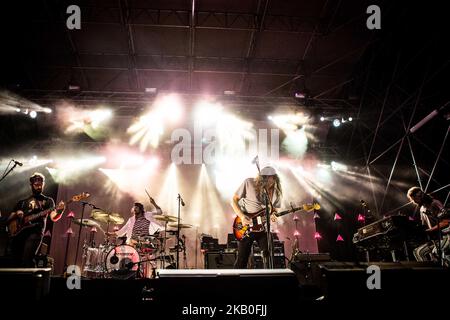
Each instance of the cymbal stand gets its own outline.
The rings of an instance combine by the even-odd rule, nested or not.
[[[164,234],[163,238],[161,251],[160,253],[160,257],[161,269],[165,269],[166,250],[166,244],[167,230],[167,226],[168,222],[169,221],[165,220],[164,227]]]
[[[109,229],[110,222],[108,220],[107,224],[106,237],[106,245],[109,245],[110,244],[110,240]]]
[[[82,223],[83,223],[85,207],[88,203],[83,201],[82,203],[81,220],[80,220],[81,222],[79,228],[77,243],[75,256],[74,265],[77,265],[77,263],[79,247],[81,239],[81,232],[83,227]]]
[[[68,264],[67,266],[68,252],[70,244],[70,238],[72,237],[72,233],[73,233],[71,228],[73,217],[73,212],[70,212],[68,216],[67,217],[69,220],[69,225],[67,230],[65,234],[67,236],[65,252],[64,259],[64,263],[63,274],[65,274],[67,270]]]
[[[187,269],[187,263],[186,246],[186,238],[184,234],[182,237],[182,243],[181,241],[183,252],[183,258],[184,264],[184,268]]]

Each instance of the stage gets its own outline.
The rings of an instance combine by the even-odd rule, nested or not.
[[[423,302],[445,302],[447,295],[430,294],[436,290],[436,283],[447,283],[450,279],[450,271],[429,263],[406,262],[365,264],[348,262],[326,262],[319,265],[320,277],[313,278],[313,270],[285,269],[259,270],[220,269],[174,270],[156,270],[156,278],[136,279],[134,274],[115,274],[102,279],[77,278],[73,276],[50,276],[50,269],[0,269],[0,274],[2,302],[14,301],[19,293],[31,303],[35,302],[43,303],[48,302],[60,304],[70,302],[71,306],[96,304],[97,306],[108,305],[112,308],[124,309],[136,306],[157,310],[173,318],[182,318],[183,312],[195,312],[195,307],[216,307],[224,313],[231,306],[246,306],[249,313],[251,309],[256,320],[256,312],[262,312],[263,305],[271,320],[273,315],[296,314],[304,308],[320,309],[327,306],[368,303],[373,304],[388,305],[419,300]],[[370,265],[379,267],[380,271],[379,287],[370,287],[372,272],[367,271]],[[224,314],[217,313],[218,318],[226,318]]]
[[[420,308],[447,304],[440,291],[448,288],[450,264],[450,179],[449,138],[450,134],[449,53],[444,44],[450,37],[446,7],[385,0],[214,0],[89,0],[83,1],[19,0],[3,5],[0,20],[5,57],[0,64],[0,300],[70,305],[66,312],[94,307],[101,310],[137,306],[167,315],[164,319],[191,319],[204,318],[275,319],[292,314],[304,316],[303,308],[350,312],[353,305],[365,305],[367,313],[385,310],[381,306],[403,300]]]

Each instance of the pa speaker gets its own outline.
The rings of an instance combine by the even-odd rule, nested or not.
[[[50,288],[50,276],[51,268],[4,268],[0,270],[0,279],[1,287],[0,295],[2,302],[10,301],[17,302],[17,297],[20,297],[21,301],[42,301],[49,294]]]

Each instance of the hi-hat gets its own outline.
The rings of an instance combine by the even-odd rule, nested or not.
[[[171,223],[167,225],[172,228],[192,228],[193,226],[194,225],[188,224],[179,224],[179,225],[176,223]]]
[[[91,213],[91,217],[95,220],[107,223],[118,224],[122,224],[124,223],[124,219],[120,214],[116,213],[109,213],[102,210],[97,209],[93,209]]]
[[[153,215],[153,218],[156,220],[168,222],[175,222],[179,219],[175,216],[167,215]]]

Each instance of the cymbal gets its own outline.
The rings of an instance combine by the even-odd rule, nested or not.
[[[172,223],[168,224],[169,227],[176,228],[192,228],[193,226],[194,225],[188,224],[179,224],[179,227],[177,223]]]
[[[124,219],[120,214],[116,213],[109,213],[102,210],[97,209],[93,209],[91,213],[91,218],[98,221],[108,223],[108,222],[114,224],[122,224],[124,223]]]
[[[156,220],[168,222],[175,222],[179,219],[175,216],[167,215],[153,215],[153,218]]]
[[[80,220],[82,219],[74,219],[73,222],[74,223],[83,227],[100,227],[100,226],[96,221],[89,219],[83,219],[83,221]]]

